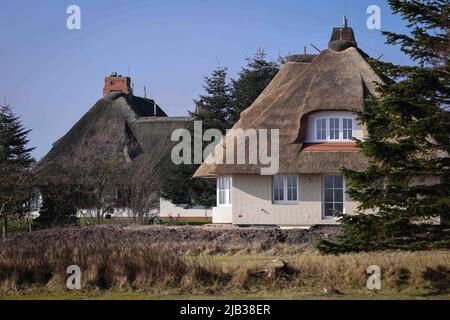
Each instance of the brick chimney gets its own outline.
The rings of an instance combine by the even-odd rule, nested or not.
[[[357,44],[353,30],[351,27],[348,27],[348,21],[346,17],[344,17],[342,26],[334,28],[328,47],[336,51],[342,51],[349,47],[357,47]]]
[[[126,94],[130,93],[132,90],[131,85],[131,81],[130,77],[125,77],[116,73],[112,73],[111,75],[106,77],[104,86],[103,90],[103,94],[105,95],[112,92],[122,92]]]

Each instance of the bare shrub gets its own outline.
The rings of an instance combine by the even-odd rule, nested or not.
[[[428,267],[422,274],[423,279],[429,282],[432,288],[433,289],[438,292],[447,292],[450,288],[450,269],[446,266],[440,265],[434,268]]]

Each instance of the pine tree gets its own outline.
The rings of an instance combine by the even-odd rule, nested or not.
[[[190,113],[191,117],[196,121],[202,121],[204,130],[211,129],[218,129],[223,133],[230,128],[230,114],[232,97],[231,94],[231,88],[227,78],[227,68],[219,67],[213,71],[210,77],[204,77],[205,84],[204,85],[205,94],[199,96],[199,100],[194,100],[196,107],[196,111]]]
[[[8,106],[0,106],[0,202],[0,216],[3,220],[3,235],[6,236],[8,217],[21,212],[28,200],[31,193],[31,177],[30,170],[34,160],[31,155],[32,148],[27,147],[29,141],[27,137],[30,131],[24,128],[19,117],[14,115],[12,109]]]
[[[238,121],[240,117],[240,113],[251,105],[269,84],[278,72],[280,67],[277,62],[268,60],[264,50],[260,49],[251,58],[247,58],[247,65],[240,71],[237,79],[232,80],[232,97],[233,95],[232,111],[230,115],[230,119],[233,124]]]
[[[201,95],[198,100],[194,100],[196,107],[196,111],[190,114],[194,121],[202,121],[202,126],[204,131],[208,129],[218,129],[223,133],[230,128],[231,89],[227,79],[227,68],[219,67],[213,71],[210,77],[205,77],[205,82],[204,86],[205,94]],[[169,200],[174,203],[181,204],[202,205],[208,207],[214,206],[216,200],[215,181],[211,179],[194,179],[193,175],[200,165],[196,164],[183,164],[179,165],[171,164],[164,175],[162,187],[162,197]],[[194,130],[192,125],[189,129],[193,138]]]
[[[76,224],[78,220],[76,215],[77,211],[73,204],[72,198],[77,193],[71,192],[61,185],[57,186],[50,184],[40,188],[42,196],[42,206],[40,209],[40,215],[35,221],[38,227],[41,228],[62,227]]]
[[[448,1],[433,0],[416,0],[410,1],[390,0],[389,3],[395,13],[401,14],[408,22],[407,26],[412,29],[410,35],[385,32],[388,44],[397,45],[418,64],[414,66],[402,66],[372,61],[374,66],[382,75],[391,79],[379,87],[380,97],[368,99],[366,109],[358,113],[359,120],[367,127],[369,135],[365,140],[359,141],[358,145],[371,160],[371,164],[363,173],[344,168],[343,172],[348,182],[348,194],[360,203],[360,214],[353,216],[341,216],[343,231],[337,242],[322,241],[318,246],[322,251],[332,253],[378,250],[392,248],[419,249],[434,247],[448,247],[450,243],[450,236],[440,228],[431,227],[427,222],[434,218],[443,218],[450,213],[450,184],[448,178],[450,174],[450,117],[449,106],[450,80],[449,53],[448,49],[450,25]],[[432,184],[426,183],[427,179],[433,179]]]

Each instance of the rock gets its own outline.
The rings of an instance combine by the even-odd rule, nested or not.
[[[323,290],[324,294],[331,295],[341,295],[345,294],[343,293],[337,289],[333,287],[327,287],[329,288],[324,288]]]
[[[286,276],[290,273],[290,269],[286,262],[280,259],[275,259],[270,262],[267,265],[265,270],[268,278],[277,278]]]

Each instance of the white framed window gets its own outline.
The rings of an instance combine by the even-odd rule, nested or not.
[[[344,118],[342,119],[343,123],[343,140],[352,140],[353,138],[353,119],[349,118]]]
[[[323,185],[324,191],[323,196],[324,210],[323,214],[325,219],[330,219],[334,217],[333,215],[334,211],[344,213],[344,197],[345,191],[344,184],[344,180],[343,176],[337,175],[328,175],[324,177]]]
[[[232,184],[232,178],[230,177],[219,177],[217,180],[217,205],[220,206],[231,206],[232,202],[231,194]]]
[[[358,137],[361,135],[361,131],[355,123],[355,118],[351,116],[333,115],[330,111],[330,115],[319,117],[312,117],[312,119],[309,123],[312,127],[308,130],[306,140],[308,142],[341,142],[352,141],[355,136]]]
[[[323,141],[327,139],[327,129],[326,122],[327,122],[326,118],[318,118],[320,119],[316,119],[316,139],[320,141]]]
[[[276,203],[293,203],[291,204],[297,203],[299,198],[298,177],[297,175],[277,175],[273,177],[273,202]]]

